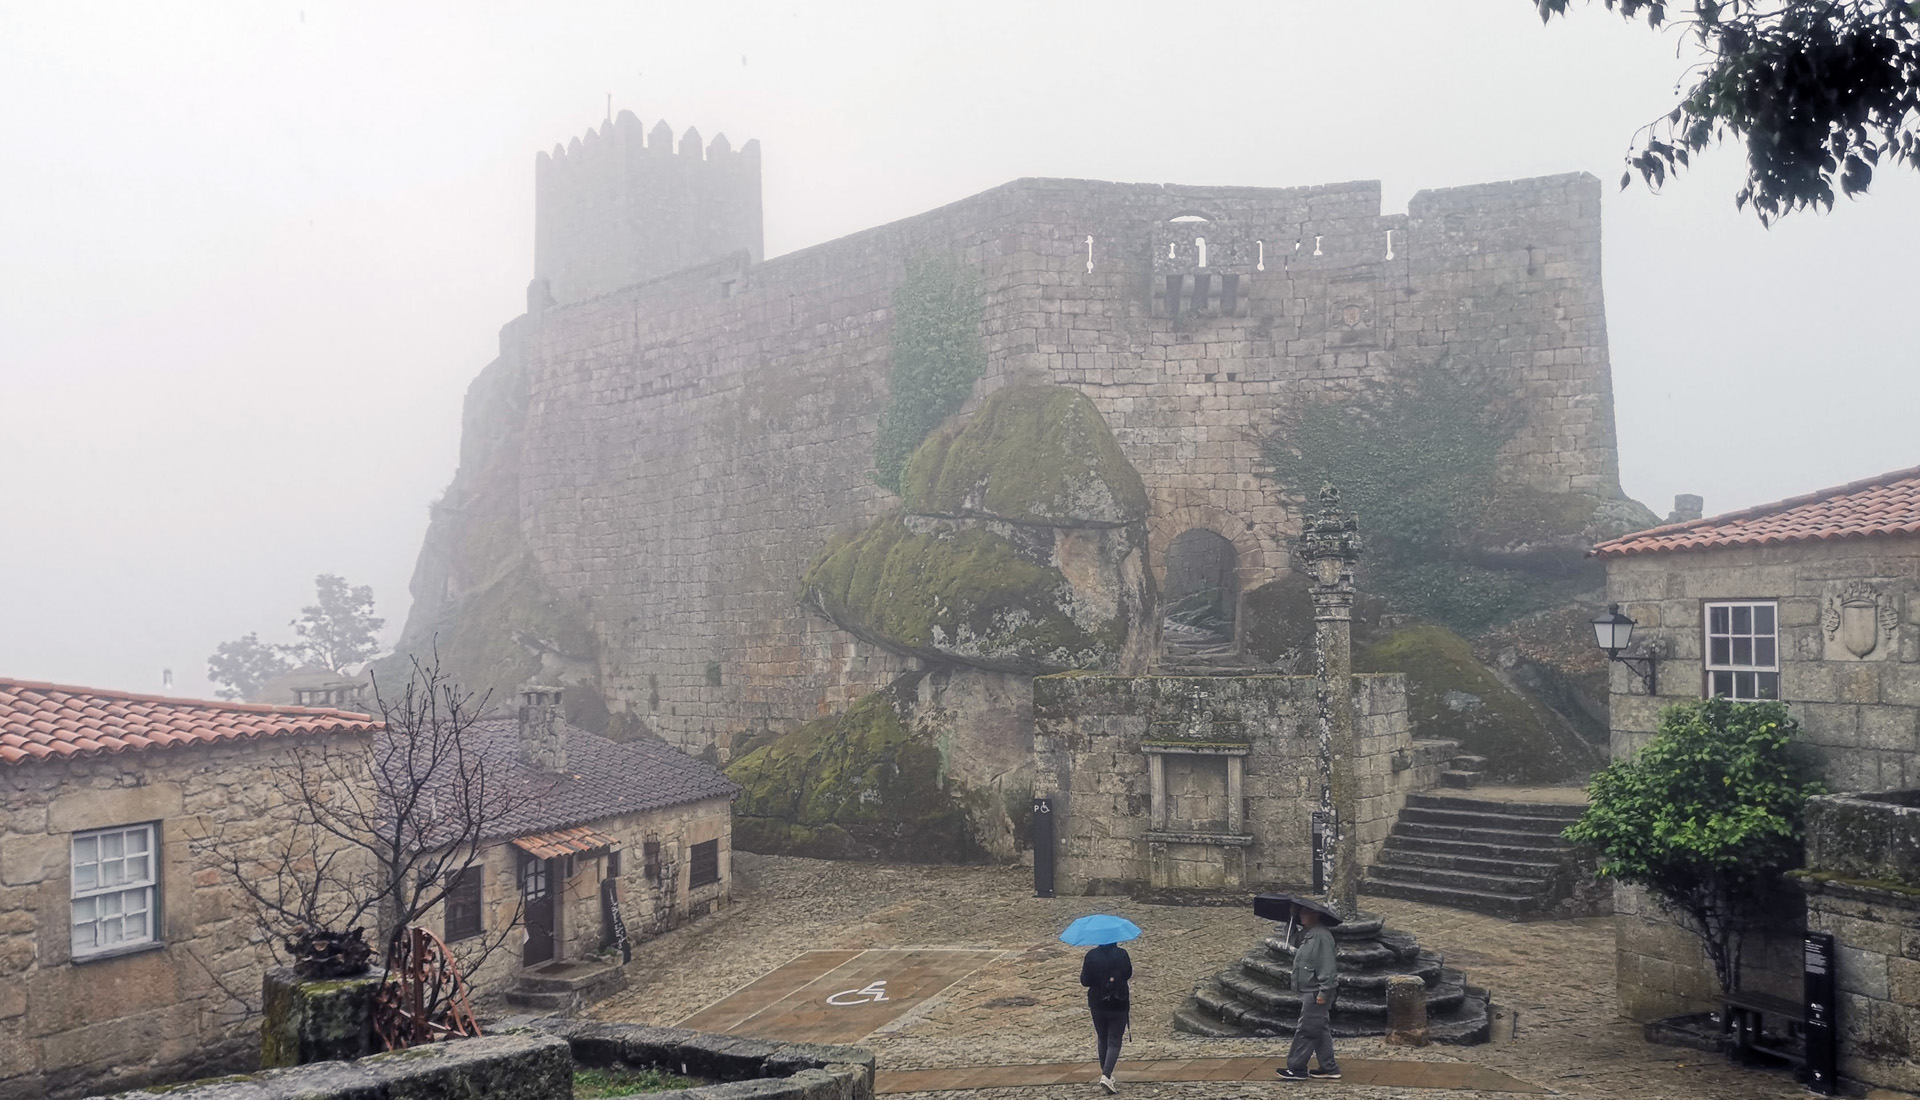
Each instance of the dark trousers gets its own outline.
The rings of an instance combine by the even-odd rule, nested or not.
[[[1115,1010],[1092,1008],[1091,1013],[1096,1034],[1098,1054],[1102,1075],[1112,1076],[1119,1057],[1122,1040],[1127,1030],[1129,1018],[1129,1009]]]
[[[1330,1020],[1333,995],[1329,993],[1325,1004],[1316,1003],[1317,995],[1303,993],[1301,1013],[1287,1062],[1288,1068],[1302,1073],[1308,1069],[1310,1056],[1316,1060],[1320,1070],[1332,1070],[1338,1068],[1333,1049]]]

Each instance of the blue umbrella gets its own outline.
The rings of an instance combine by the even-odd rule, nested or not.
[[[1107,945],[1132,940],[1141,935],[1141,929],[1130,921],[1120,917],[1103,914],[1094,914],[1076,919],[1060,935],[1060,940],[1070,945],[1087,946]]]

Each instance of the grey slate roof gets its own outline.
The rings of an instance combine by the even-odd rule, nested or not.
[[[616,816],[661,809],[708,799],[733,796],[741,789],[717,768],[650,736],[634,741],[617,743],[599,735],[568,725],[568,766],[566,774],[551,774],[520,762],[517,719],[510,716],[480,718],[468,731],[469,744],[482,752],[492,776],[505,778],[513,791],[530,800],[490,833],[492,838],[519,836],[573,827]]]

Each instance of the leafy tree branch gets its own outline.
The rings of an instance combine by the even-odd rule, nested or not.
[[[1737,206],[1751,205],[1764,224],[1807,206],[1831,209],[1837,191],[1850,196],[1866,190],[1883,159],[1920,169],[1920,3],[1900,0],[1601,0],[1608,10],[1658,29],[1668,25],[1682,27],[1705,55],[1677,107],[1636,134],[1621,186],[1627,186],[1636,172],[1655,190],[1706,147],[1732,137],[1745,144],[1749,176],[1736,195]],[[1533,0],[1544,22],[1565,13],[1572,0]]]

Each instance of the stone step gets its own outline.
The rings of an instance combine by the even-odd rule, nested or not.
[[[544,1014],[573,1012],[579,1007],[577,994],[569,992],[531,992],[511,989],[505,995],[506,1003],[519,1008],[536,1010]]]
[[[1367,872],[1369,880],[1400,883],[1418,883],[1460,890],[1499,895],[1521,895],[1543,898],[1550,891],[1551,881],[1547,875],[1524,877],[1389,863],[1375,863]]]
[[[1302,995],[1287,985],[1270,982],[1261,975],[1244,969],[1231,969],[1215,977],[1218,985],[1243,1004],[1264,1012],[1282,1016],[1298,1016]],[[1335,1006],[1335,1015],[1349,1018],[1358,1017],[1383,1020],[1387,1013],[1385,986],[1372,989],[1348,989],[1343,984]],[[1452,981],[1443,980],[1427,987],[1427,1002],[1430,1015],[1457,1007],[1466,994],[1457,974],[1451,974]]]
[[[1470,789],[1477,785],[1481,777],[1481,773],[1449,769],[1441,772],[1440,779],[1442,786],[1455,789]]]
[[[1279,1027],[1265,1027],[1257,1019],[1240,1025],[1224,1023],[1202,1007],[1197,994],[1174,1013],[1174,1030],[1204,1038],[1290,1037],[1294,1029],[1291,1021],[1277,1021]],[[1446,1018],[1438,1020],[1429,1019],[1429,1037],[1435,1044],[1468,1045],[1486,1042],[1492,1026],[1486,1002],[1470,999]],[[1343,1037],[1383,1034],[1383,1029],[1343,1029],[1337,1024],[1333,1032]]]
[[[1566,803],[1509,801],[1461,795],[1423,792],[1410,795],[1406,803],[1408,807],[1468,811],[1491,815],[1512,815],[1558,819],[1569,823],[1579,818],[1585,811],[1586,803]]]
[[[1441,979],[1442,961],[1439,956],[1423,952],[1412,963],[1403,963],[1387,970],[1363,971],[1340,970],[1338,978],[1342,990],[1383,990],[1390,977],[1403,974],[1416,976],[1431,987]],[[1270,954],[1256,954],[1243,957],[1238,963],[1241,967],[1279,987],[1285,987],[1291,984],[1291,963]]]
[[[566,963],[519,972],[514,979],[514,988],[527,993],[585,993],[590,996],[603,995],[616,991],[626,985],[627,977],[624,966],[615,963]]]
[[[1361,884],[1362,891],[1373,896],[1396,898],[1437,906],[1463,909],[1509,918],[1528,916],[1537,912],[1543,900],[1538,895],[1506,894],[1457,889],[1421,883],[1384,881],[1369,879]]]
[[[1486,757],[1482,756],[1466,754],[1459,754],[1452,757],[1449,762],[1450,766],[1456,770],[1479,772],[1484,771],[1488,761]]]
[[[1410,822],[1403,819],[1393,827],[1395,832],[1406,837],[1446,841],[1465,841],[1516,848],[1527,848],[1544,851],[1557,851],[1570,848],[1570,844],[1556,835],[1522,831]]]
[[[1375,866],[1390,865],[1436,868],[1490,875],[1512,875],[1525,878],[1551,878],[1560,871],[1562,864],[1529,858],[1520,859],[1464,855],[1443,851],[1431,851],[1418,847],[1398,847],[1391,838],[1378,856]],[[1538,857],[1538,850],[1523,850],[1530,856]],[[1416,845],[1424,842],[1412,841]]]
[[[1398,831],[1389,834],[1382,852],[1414,852],[1438,856],[1442,855],[1500,861],[1508,864],[1538,862],[1559,857],[1571,850],[1566,848],[1544,847],[1538,845],[1516,846],[1476,841],[1464,841],[1411,836]]]
[[[1418,944],[1408,935],[1401,933],[1391,933],[1374,940],[1353,942],[1336,940],[1337,966],[1341,971],[1358,972],[1396,966],[1417,958],[1419,954]],[[1261,944],[1271,957],[1289,966],[1297,948],[1286,944],[1279,935],[1265,937]]]
[[[1518,831],[1558,837],[1569,824],[1565,819],[1515,814],[1489,814],[1476,809],[1472,810],[1418,806],[1409,806],[1402,809],[1398,821],[1402,822],[1475,828]]]

